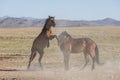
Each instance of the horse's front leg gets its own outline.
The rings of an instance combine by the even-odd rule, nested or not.
[[[48,38],[51,40],[55,38],[57,38],[57,36],[56,35],[52,35]]]
[[[51,35],[50,40],[53,40],[51,39],[56,38],[58,44],[59,46],[59,40],[57,36],[58,35]]]
[[[69,53],[64,53],[64,60],[65,70],[69,70],[69,57],[70,57]]]
[[[52,36],[48,37],[49,41],[48,39],[48,43],[47,47],[51,46],[50,45],[49,40],[51,40],[55,38],[57,38],[57,36],[55,35],[50,35]]]

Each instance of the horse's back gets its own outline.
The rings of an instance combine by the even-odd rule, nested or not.
[[[84,38],[86,42],[87,45],[92,45],[90,46],[95,45],[97,44],[91,39],[89,38]]]
[[[81,52],[86,49],[90,49],[88,50],[93,51],[95,49],[96,45],[96,44],[92,39],[88,38],[76,38],[78,39],[73,39],[71,43],[72,47],[72,52],[77,53]]]
[[[78,38],[80,39],[73,39],[71,43],[72,47],[72,52],[74,53],[78,53],[83,51],[86,46],[86,41],[82,38]]]

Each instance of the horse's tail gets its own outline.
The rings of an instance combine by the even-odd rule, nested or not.
[[[97,46],[96,44],[95,53],[95,59],[98,65],[99,63],[100,65],[99,58],[99,51]]]

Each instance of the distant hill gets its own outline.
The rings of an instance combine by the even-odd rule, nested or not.
[[[10,28],[19,27],[17,28],[22,27],[42,27],[44,25],[45,21],[45,19],[39,19],[28,17],[17,18],[15,17],[0,17],[0,28]],[[106,19],[98,20],[94,20],[90,21],[84,20],[56,20],[56,24],[58,24],[56,26],[66,27],[79,26],[120,26],[120,21],[110,18],[104,18]]]

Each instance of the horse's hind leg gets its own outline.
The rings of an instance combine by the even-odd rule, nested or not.
[[[43,71],[43,67],[41,61],[44,53],[43,50],[38,50],[39,54],[40,54],[39,61],[40,66]]]
[[[35,57],[36,55],[36,51],[31,51],[31,55],[29,60],[28,69],[29,69],[31,63]]]
[[[95,68],[95,57],[92,57],[92,72]]]
[[[84,69],[86,67],[89,61],[87,52],[84,51],[85,63],[83,67],[81,68]]]
[[[95,55],[94,54],[92,55],[91,53],[90,55],[92,59],[92,72],[95,68]]]

